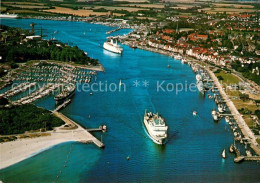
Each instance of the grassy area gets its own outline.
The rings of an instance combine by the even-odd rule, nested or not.
[[[255,110],[258,110],[256,109],[260,110],[260,109],[259,105],[258,108],[255,103],[249,100],[247,101],[243,101],[239,99],[234,99],[232,100],[237,109],[247,108],[249,110],[253,112],[255,112]]]
[[[6,83],[2,81],[1,81],[0,82],[0,88]]]
[[[24,14],[28,14],[26,15],[30,14],[28,15],[33,14],[37,14],[37,16],[41,16],[41,15],[45,16],[49,16],[54,15],[53,13],[45,12],[38,11],[32,10],[25,10],[27,9],[22,10],[18,9],[20,10],[13,9],[15,10],[10,10],[7,12],[11,13]]]
[[[232,96],[239,97],[239,91],[235,90],[234,91],[232,90],[227,90],[226,93],[227,95]]]
[[[32,134],[27,134],[19,135],[18,137],[19,139],[26,138],[34,138],[38,137],[51,136],[51,134],[49,133],[34,133]]]
[[[9,5],[12,7],[26,9],[44,9],[51,8],[49,6],[45,6],[31,5],[22,5],[18,4],[20,5],[16,4],[14,5]]]
[[[244,115],[244,119],[249,128],[253,128],[254,127],[254,123],[252,119],[251,117],[250,119],[250,115]]]
[[[78,10],[74,10],[69,8],[59,7],[55,7],[55,9],[43,10],[45,12],[56,13],[61,14],[65,14],[79,16],[88,16],[92,15],[93,17],[93,15],[97,16],[106,15],[109,13],[105,12],[93,12],[93,10],[84,10],[82,9]],[[114,13],[115,16],[122,16],[125,14]]]
[[[216,3],[212,5],[218,7],[223,7],[228,8],[226,7],[231,8],[245,8],[250,9],[255,7],[252,5],[237,4],[226,4],[220,3]]]
[[[17,4],[30,5],[40,5],[40,6],[44,5],[44,3],[40,3],[26,2],[1,2],[4,4],[8,5],[13,4]]]
[[[219,82],[223,82],[221,83],[229,85],[232,84],[230,85],[235,84],[239,84],[240,80],[240,79],[232,74],[228,73],[227,73],[224,71],[220,71],[219,73],[215,73],[215,74],[217,77],[220,76],[224,79],[223,80]]]
[[[256,140],[259,145],[260,145],[260,139],[258,139]]]
[[[120,5],[123,6],[129,6],[134,7],[149,8],[157,8],[161,9],[164,8],[165,5],[161,4],[128,4],[126,5]]]
[[[202,8],[204,9],[199,9],[199,12],[203,11],[209,14],[223,13],[226,12],[227,14],[242,13],[249,13],[254,12],[259,10],[252,9],[248,9],[232,8]]]
[[[8,8],[1,6],[1,7],[1,12],[7,11],[5,10]]]
[[[92,9],[101,9],[102,8],[108,10],[125,10],[129,12],[135,12],[143,10],[148,10],[143,8],[128,7],[118,7],[110,6],[112,7],[108,6],[96,6]]]

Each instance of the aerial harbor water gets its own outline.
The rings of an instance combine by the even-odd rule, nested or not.
[[[123,46],[124,51],[122,55],[111,53],[103,49],[102,45],[107,36],[105,32],[114,29],[106,26],[77,22],[58,21],[27,19],[3,19],[0,24],[29,29],[32,22],[43,28],[46,39],[55,38],[65,43],[72,44],[87,52],[89,56],[98,59],[105,68],[105,72],[98,73],[96,82],[103,82],[105,86],[114,83],[119,84],[120,80],[126,87],[125,91],[99,91],[90,96],[90,92],[76,91],[71,103],[61,112],[82,125],[90,128],[99,126],[101,124],[106,124],[109,132],[103,133],[101,138],[100,133],[94,134],[103,141],[107,147],[100,149],[92,144],[84,144],[72,142],[60,144],[56,146],[0,171],[0,181],[9,182],[147,182],[259,182],[260,178],[258,162],[245,162],[238,164],[233,163],[234,155],[227,152],[227,158],[223,161],[221,154],[224,148],[228,149],[233,140],[233,133],[223,119],[215,124],[211,115],[211,110],[217,107],[214,101],[201,95],[197,89],[183,91],[176,93],[177,89],[166,91],[157,88],[157,83],[166,83],[162,85],[165,89],[167,83],[189,85],[196,82],[195,75],[190,67],[173,58],[155,53]],[[142,121],[145,109],[159,113],[164,117],[169,128],[168,132],[169,136],[167,144],[163,147],[153,143],[146,132]],[[52,110],[55,106],[55,101],[52,96],[43,98],[35,104]],[[111,34],[126,34],[132,30],[122,29]],[[193,116],[193,110],[197,110],[198,116]],[[65,168],[64,161],[68,161]]]

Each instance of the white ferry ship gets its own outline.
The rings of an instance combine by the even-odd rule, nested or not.
[[[0,14],[0,18],[18,18],[18,15],[16,14]]]
[[[144,119],[144,124],[147,131],[151,139],[156,143],[161,145],[164,144],[167,137],[167,133],[168,127],[165,123],[164,117],[163,119],[157,112],[157,114],[151,113],[153,112],[148,112],[148,114],[145,110]]]
[[[114,44],[114,42],[112,38],[109,43],[108,41],[103,44],[103,48],[114,53],[122,54],[121,53],[123,52],[123,48],[121,47],[119,47],[121,46],[117,44],[117,40]]]

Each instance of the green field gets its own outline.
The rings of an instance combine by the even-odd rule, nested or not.
[[[6,11],[6,7],[1,6],[1,12],[2,12]]]
[[[223,80],[219,82],[223,82],[221,83],[229,85],[232,84],[239,84],[240,80],[240,79],[233,75],[234,74],[227,73],[224,71],[220,71],[219,73],[215,73],[215,74],[217,77],[220,76],[224,79]]]

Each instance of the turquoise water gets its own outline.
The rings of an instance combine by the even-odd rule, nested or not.
[[[138,49],[134,50],[124,45],[124,52],[122,56],[103,50],[100,46],[107,36],[105,32],[112,29],[104,26],[78,22],[53,21],[45,20],[19,19],[13,20],[2,20],[2,24],[20,28],[30,29],[29,23],[35,22],[39,27],[44,25],[44,33],[66,43],[72,43],[87,52],[89,56],[96,58],[105,66],[106,72],[98,74],[96,82],[119,83],[120,78],[126,86],[126,92],[94,92],[90,97],[89,92],[76,92],[72,102],[61,112],[87,127],[97,127],[101,124],[107,124],[108,132],[102,135],[105,145],[105,149],[99,149],[92,144],[68,143],[62,144],[41,153],[31,158],[0,171],[0,179],[6,182],[129,182],[254,182],[260,182],[260,172],[259,165],[255,162],[244,162],[240,164],[233,164],[234,155],[227,153],[227,159],[222,160],[221,153],[224,148],[228,149],[229,145],[233,142],[233,137],[223,120],[218,123],[214,123],[210,114],[212,108],[217,107],[213,101],[200,95],[198,91],[184,91],[176,94],[176,90],[169,92],[157,91],[157,82],[190,84],[195,82],[195,76],[191,69],[188,65],[183,65],[178,61],[166,56]],[[166,120],[169,127],[169,140],[166,146],[158,146],[149,139],[144,129],[142,120],[145,109],[159,112]],[[55,103],[52,96],[40,100],[36,104],[50,109],[54,109]],[[120,30],[112,35],[127,33],[131,30]],[[148,87],[142,86],[144,80],[150,82]],[[140,86],[136,87],[133,85],[136,80],[140,81]],[[192,113],[195,109],[199,113],[195,118]],[[96,137],[101,138],[100,134],[96,133]],[[57,34],[52,35],[56,30]],[[171,68],[166,67],[171,64]],[[129,156],[130,160],[125,159]]]

